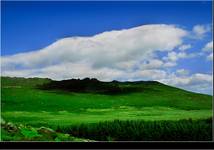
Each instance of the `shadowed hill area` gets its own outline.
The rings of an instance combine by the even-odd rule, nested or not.
[[[108,82],[103,82],[93,78],[92,79],[88,78],[86,78],[81,80],[79,79],[74,79],[58,81],[51,81],[49,82],[38,86],[38,88],[45,90],[62,90],[70,92],[89,93],[109,94],[123,94],[135,92],[143,92],[149,88],[151,86],[156,86],[161,85],[161,83],[154,81],[149,81],[129,82],[120,82],[116,81]]]

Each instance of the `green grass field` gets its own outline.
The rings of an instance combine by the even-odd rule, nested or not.
[[[35,87],[39,85],[50,82],[51,80],[35,78],[31,79],[15,78],[1,77],[2,86],[1,87],[1,116],[5,121],[17,124],[29,125],[33,127],[39,127],[44,126],[56,129],[58,126],[67,127],[75,125],[77,126],[83,124],[95,124],[101,122],[119,120],[125,121],[130,120],[136,121],[140,120],[149,121],[161,121],[165,120],[172,121],[178,121],[182,119],[193,119],[191,120],[207,119],[212,117],[212,96],[189,92],[162,84],[150,84],[140,83],[136,85],[143,88],[143,92],[133,92],[125,94],[112,95],[93,93],[84,93],[70,92],[58,90],[42,90]],[[121,84],[121,86],[132,86],[131,82],[126,84]]]

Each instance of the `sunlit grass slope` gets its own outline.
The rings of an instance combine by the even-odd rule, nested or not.
[[[38,85],[46,84],[52,82],[50,79],[30,78],[32,79],[16,78],[2,77],[1,80],[2,83],[1,92],[2,116],[5,120],[14,122],[28,124],[36,126],[45,125],[53,126],[62,125],[67,125],[85,123],[94,123],[102,121],[109,121],[117,119],[122,120],[175,120],[192,118],[193,119],[200,119],[212,117],[212,97],[208,95],[198,94],[187,91],[162,84],[158,82],[132,82],[116,83],[123,87],[138,87],[139,90],[126,93],[116,94],[104,94],[89,92],[70,92],[66,90],[53,89],[49,90],[45,90],[37,89]]]

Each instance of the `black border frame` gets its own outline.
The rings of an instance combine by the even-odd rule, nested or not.
[[[1,149],[13,149],[11,148],[20,149],[36,149],[40,148],[53,149],[114,149],[112,148],[121,149],[182,149],[186,148],[191,149],[213,149],[214,147],[214,143],[213,141],[211,142],[2,142],[0,143],[1,147]]]

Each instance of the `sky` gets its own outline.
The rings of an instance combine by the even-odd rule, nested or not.
[[[11,1],[9,2],[1,2],[1,72],[2,76],[32,77],[46,77],[57,80],[73,78],[79,78],[92,77],[104,81],[118,80],[121,81],[154,80],[191,91],[208,94],[212,94],[213,72],[212,68],[213,60],[212,17],[212,1],[180,1],[175,2],[171,1],[154,1],[148,2],[144,1],[132,2],[78,2],[66,1],[62,2],[58,1],[52,2],[36,1],[32,2],[28,1],[17,2]]]

